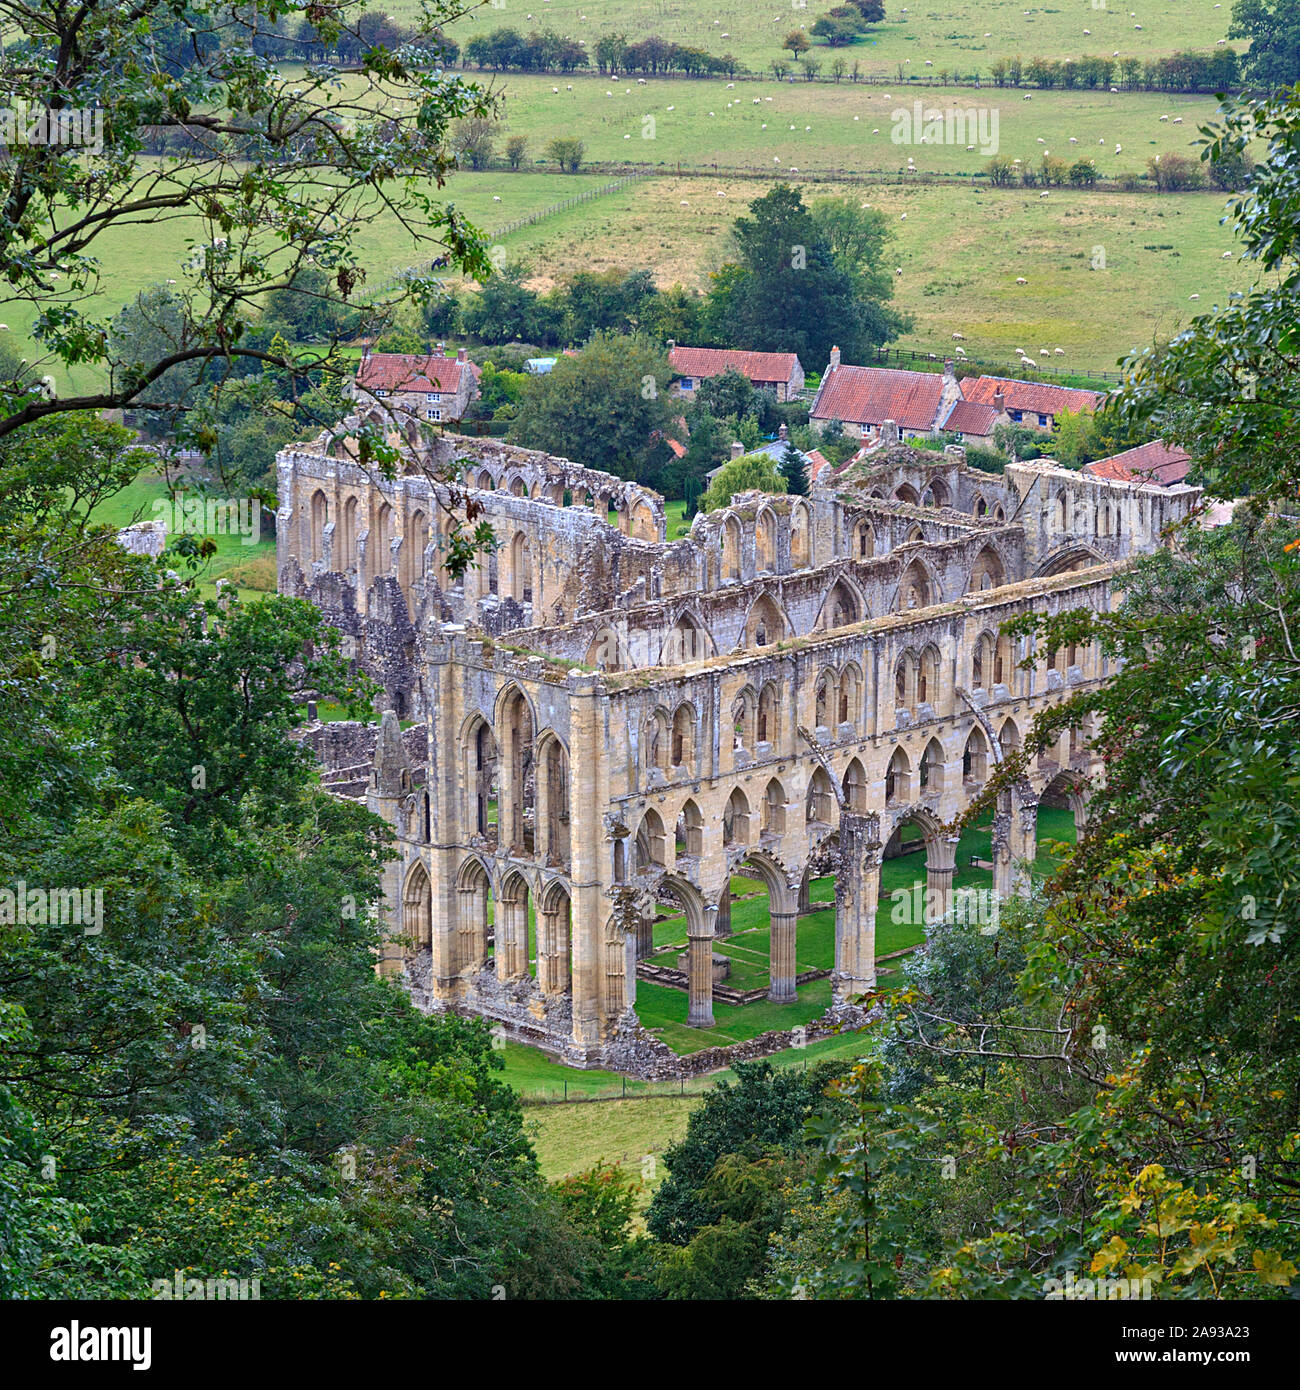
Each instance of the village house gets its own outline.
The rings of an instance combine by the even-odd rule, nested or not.
[[[454,358],[440,354],[416,355],[365,352],[350,391],[354,399],[382,402],[389,411],[400,411],[434,423],[458,421],[464,417],[472,400],[477,399],[480,369],[468,359],[463,347]]]
[[[994,428],[1001,421],[997,406],[983,404],[963,398],[955,402],[942,424],[942,429],[945,433],[958,435],[964,445],[991,445]]]
[[[804,372],[796,353],[753,352],[742,350],[701,348],[670,345],[669,363],[674,375],[678,377],[677,389],[684,396],[692,399],[701,381],[728,371],[735,371],[747,378],[755,389],[772,391],[778,403],[792,400],[804,388]]]
[[[834,347],[810,412],[810,423],[821,433],[833,419],[841,422],[846,436],[870,441],[877,438],[885,421],[895,421],[902,439],[932,436],[939,430],[955,404],[963,398],[951,361],[946,363],[942,374],[841,364],[840,348]]]
[[[1150,484],[1168,487],[1185,482],[1192,465],[1191,455],[1180,448],[1156,440],[1141,446],[1084,465],[1082,472],[1091,476],[1111,481]]]
[[[960,393],[967,402],[993,407],[996,417],[995,424],[1008,423],[1020,424],[1048,431],[1054,428],[1059,415],[1068,410],[1074,413],[1097,410],[1105,399],[1102,393],[1079,388],[1071,388],[1040,382],[981,376],[973,382],[965,382]],[[975,430],[961,430],[963,434],[978,434]]]

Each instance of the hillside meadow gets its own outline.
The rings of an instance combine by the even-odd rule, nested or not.
[[[952,0],[948,4],[886,2],[886,22],[872,26],[869,36],[841,52],[867,72],[894,75],[897,70],[987,72],[991,62],[1002,55],[1065,57],[1114,52],[1154,58],[1187,49],[1208,49],[1227,34],[1230,1],[1198,0],[1064,0],[1054,5],[1025,4],[1025,0]],[[713,0],[703,5],[681,0],[489,0],[449,26],[449,32],[462,46],[471,35],[509,25],[524,32],[544,26],[593,48],[600,35],[620,31],[632,42],[653,34],[718,55],[730,52],[752,68],[767,65],[780,51],[781,40],[791,28],[808,28],[819,14],[831,9],[832,0]],[[391,0],[388,9],[397,17],[413,19],[418,12],[417,0]],[[832,54],[819,43],[815,55],[827,62]]]
[[[591,161],[627,161],[666,169],[744,168],[769,174],[800,170],[905,173],[909,154],[918,171],[972,176],[982,172],[994,152],[1037,166],[1045,152],[1073,159],[1089,155],[1104,180],[1144,174],[1150,156],[1176,151],[1193,155],[1199,125],[1213,118],[1217,105],[1213,97],[1134,92],[1036,91],[850,84],[846,82],[704,81],[679,78],[617,81],[588,75],[484,74],[484,80],[502,93],[501,131],[530,138],[530,159],[543,159],[547,142],[556,135],[580,135]],[[925,112],[972,112],[980,131],[997,140],[919,143],[919,132],[896,123],[893,114],[901,109],[912,123],[917,101]],[[895,143],[895,130],[910,137],[906,143]]]

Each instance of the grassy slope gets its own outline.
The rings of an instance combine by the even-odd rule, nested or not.
[[[227,534],[211,537],[217,548],[216,554],[209,559],[201,574],[200,591],[210,598],[215,592],[215,580],[222,577],[231,577],[237,581],[237,591],[242,600],[259,599],[267,590],[274,591],[276,581],[274,541],[268,539],[246,546],[240,536]],[[142,474],[131,485],[103,503],[93,514],[97,522],[120,528],[136,521],[155,519],[160,515],[153,504],[168,497],[165,483],[156,475]],[[170,522],[171,513],[168,509],[160,514]],[[248,587],[249,579],[258,587]]]
[[[1154,56],[1189,48],[1205,50],[1226,34],[1230,4],[1214,9],[1213,0],[1117,0],[1097,10],[1086,0],[1060,0],[1054,5],[1040,5],[1031,0],[913,0],[906,8],[897,0],[886,0],[886,23],[873,27],[869,38],[844,52],[861,61],[864,70],[894,75],[900,63],[921,73],[947,67],[965,72],[987,70],[992,59],[1005,55],[1065,57],[1119,51]],[[720,55],[729,51],[754,68],[771,61],[789,29],[809,26],[830,4],[809,0],[804,10],[770,0],[711,0],[706,5],[677,0],[529,0],[506,9],[483,5],[449,29],[462,45],[471,34],[510,24],[522,31],[544,26],[594,45],[600,35],[617,30],[633,41],[652,33]],[[393,14],[414,15],[417,0],[389,0]],[[815,53],[828,68],[830,53],[819,44]]]
[[[1056,370],[1113,370],[1122,355],[1174,330],[1180,322],[1250,282],[1239,261],[1222,259],[1235,243],[1219,222],[1225,206],[1221,195],[1092,194],[1056,190],[1044,201],[1032,190],[1002,191],[955,186],[833,185],[808,186],[809,199],[845,191],[887,212],[894,224],[895,305],[915,317],[915,328],[896,345],[938,351],[960,330],[969,357],[1011,364],[1018,346],[1034,357],[1043,346],[1066,350],[1052,359]],[[730,223],[764,187],[750,180],[719,181],[728,197],[718,198],[711,180],[649,180],[568,211],[506,239],[508,251],[529,263],[539,286],[582,269],[651,267],[662,282],[706,286],[710,270],[723,263]],[[1099,246],[1104,254],[1104,269],[1091,269]]]
[[[1198,122],[1210,119],[1217,105],[1212,97],[1100,91],[1033,91],[957,88],[762,81],[735,83],[655,78],[645,84],[578,75],[553,92],[557,82],[544,75],[510,74],[502,79],[506,96],[502,119],[503,129],[530,137],[533,157],[540,156],[546,141],[556,134],[580,133],[591,161],[632,161],[674,170],[679,162],[691,168],[742,167],[769,174],[791,169],[903,172],[909,153],[920,171],[971,175],[983,170],[992,152],[1037,164],[1045,150],[1063,156],[1089,154],[1106,179],[1143,173],[1150,155],[1191,148]],[[970,108],[996,113],[997,150],[933,143],[900,145],[893,142],[892,113],[917,101],[940,112]]]

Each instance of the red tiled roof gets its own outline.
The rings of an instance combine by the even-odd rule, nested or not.
[[[476,382],[479,375],[479,368],[474,363],[440,355],[420,356],[391,353],[379,353],[368,356],[360,365],[356,379],[357,386],[368,391],[382,390],[404,392],[419,392],[438,391],[454,394],[459,390],[463,371],[469,371]]]
[[[693,378],[706,378],[731,370],[737,371],[751,381],[788,382],[798,363],[797,353],[754,352],[742,350],[699,348],[678,346],[669,351],[669,365],[676,374]]]
[[[992,406],[964,399],[957,401],[941,428],[947,431],[982,437],[991,437],[998,415]]]
[[[966,400],[982,404],[993,405],[995,395],[1000,391],[1004,396],[1007,409],[1055,416],[1068,409],[1074,412],[1098,409],[1103,398],[1102,394],[1085,389],[1064,387],[1046,383],[982,376],[974,382],[963,382],[963,394]]]
[[[1148,483],[1168,486],[1182,482],[1190,470],[1192,457],[1182,449],[1167,445],[1161,441],[1154,441],[1113,456],[1086,464],[1081,471],[1092,476],[1117,481]]]
[[[664,442],[678,460],[686,455],[687,450],[686,446],[676,440],[667,437]]]
[[[886,420],[894,420],[901,429],[928,430],[934,426],[941,402],[945,379],[940,374],[845,365],[828,368],[810,413],[814,418],[878,426]]]
[[[809,482],[815,481],[823,469],[832,467],[831,463],[818,449],[813,449],[806,454],[808,465]]]

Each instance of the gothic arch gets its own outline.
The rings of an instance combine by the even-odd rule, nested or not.
[[[765,787],[760,809],[760,835],[784,836],[786,825],[786,795],[784,787],[778,778],[772,777]]]
[[[755,599],[746,617],[742,642],[743,648],[754,649],[772,645],[784,639],[791,630],[788,620],[779,605],[769,592],[764,592]]]
[[[1079,542],[1072,542],[1050,554],[1035,572],[1035,577],[1047,577],[1072,572],[1105,562],[1105,557],[1093,548]]]
[[[748,799],[740,787],[735,787],[728,798],[723,815],[723,844],[727,847],[750,844],[750,808]]]
[[[417,951],[432,948],[432,896],[431,885],[427,870],[422,862],[416,861],[407,873],[402,896],[402,924],[401,935],[409,941],[408,950]]]
[[[859,622],[868,616],[865,602],[859,590],[846,576],[841,575],[833,583],[824,597],[814,627],[816,631],[832,630]]]
[[[965,592],[977,592],[1000,587],[1006,583],[1006,572],[1002,560],[993,546],[987,545],[981,549],[972,566]]]
[[[762,506],[758,512],[755,528],[755,543],[756,573],[770,573],[776,570],[777,540],[777,524],[775,514],[769,506]]]
[[[794,570],[808,568],[811,564],[811,519],[807,504],[797,500],[792,507],[790,515],[791,553],[791,565]]]
[[[756,742],[777,745],[780,741],[780,704],[776,684],[769,680],[761,689],[758,700]]]
[[[924,562],[917,556],[910,561],[903,573],[891,609],[895,612],[903,612],[926,607],[941,601],[942,595]]]
[[[636,853],[635,870],[641,872],[667,866],[667,840],[662,819],[654,808],[646,808],[634,840]]]
[[[659,664],[663,666],[688,665],[705,659],[715,654],[716,648],[708,629],[691,611],[687,610],[679,614],[661,649]]]
[[[694,767],[695,755],[697,739],[698,714],[693,704],[689,702],[681,702],[673,713],[671,740],[671,764],[677,767]]]
[[[769,899],[769,910],[770,914],[791,913],[797,911],[797,901],[793,901],[795,896],[787,882],[784,870],[770,855],[760,850],[751,850],[740,862],[757,870],[768,891]]]

